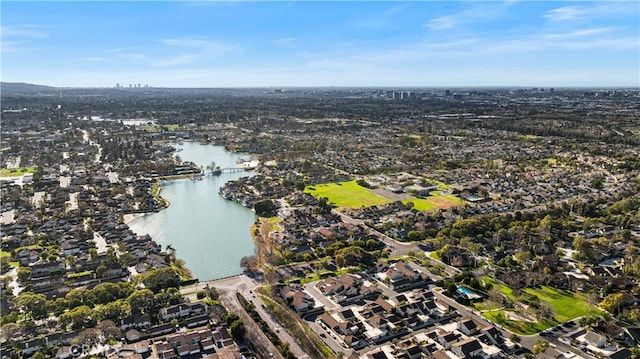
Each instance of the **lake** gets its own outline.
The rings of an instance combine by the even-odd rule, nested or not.
[[[254,254],[255,245],[250,233],[250,228],[256,220],[255,212],[234,202],[225,200],[218,193],[219,188],[228,181],[251,175],[250,171],[249,172],[224,173],[220,176],[206,176],[201,180],[182,179],[162,182],[161,196],[171,202],[169,207],[157,213],[148,214],[129,223],[130,228],[138,234],[148,234],[165,249],[170,244],[175,248],[177,257],[185,260],[187,266],[198,279],[203,280],[214,279],[242,273],[239,261],[244,256]],[[205,168],[213,161],[222,168],[236,167],[236,160],[250,156],[227,152],[221,146],[204,145],[193,142],[185,142],[174,147],[182,150],[177,153],[183,161],[190,161]]]

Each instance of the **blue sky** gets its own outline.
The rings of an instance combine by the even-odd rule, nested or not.
[[[62,2],[6,1],[1,1],[1,81],[34,83],[57,86],[107,87],[137,83],[168,87],[363,86],[585,86],[589,87],[640,86],[640,1],[413,1],[338,1],[322,2],[300,1],[231,1],[213,2],[161,1]]]

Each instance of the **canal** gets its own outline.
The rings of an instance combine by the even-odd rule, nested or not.
[[[224,173],[220,176],[206,176],[201,180],[182,179],[162,182],[161,196],[171,202],[168,208],[157,213],[148,214],[129,223],[130,228],[138,234],[148,234],[165,249],[170,244],[175,248],[177,257],[183,259],[187,266],[198,279],[203,280],[214,279],[241,273],[240,260],[243,256],[254,254],[254,243],[249,230],[256,218],[254,212],[234,202],[227,201],[218,194],[218,190],[225,182],[252,174],[248,172],[237,173]],[[181,150],[177,154],[183,161],[191,161],[205,168],[213,161],[222,168],[235,167],[237,160],[249,156],[226,152],[221,146],[204,145],[193,142],[186,142],[175,146]]]

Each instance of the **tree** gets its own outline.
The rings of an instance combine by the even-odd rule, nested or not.
[[[104,320],[99,322],[96,328],[101,332],[103,337],[107,339],[119,339],[122,335],[120,328],[116,325],[114,321],[110,320]]]
[[[254,206],[254,209],[257,215],[261,217],[268,217],[272,215],[272,211],[276,208],[274,203],[271,199],[266,199],[256,202]]]
[[[540,303],[536,310],[536,314],[541,318],[547,319],[549,320],[553,319],[553,309],[545,303]]]
[[[135,259],[132,253],[128,251],[126,251],[120,255],[117,262],[121,264],[121,266],[126,267],[130,266],[134,261]]]
[[[18,280],[21,283],[27,283],[31,277],[31,268],[23,267],[22,266],[18,268],[18,274],[17,272]]]
[[[227,313],[229,314],[225,315],[224,319],[227,324],[227,325],[231,325],[232,322],[239,320],[239,316],[235,313]]]
[[[39,319],[44,318],[48,314],[47,309],[47,300],[45,294],[37,294],[30,292],[21,292],[15,299],[15,305],[28,317],[35,319]]]
[[[180,278],[175,269],[170,267],[166,267],[147,272],[136,277],[136,280],[142,281],[144,283],[145,287],[156,293],[163,289],[170,288],[179,288],[180,284]]]
[[[514,257],[515,257],[516,262],[522,265],[523,264],[527,262],[531,257],[531,253],[527,251],[521,251],[516,253],[515,253]]]
[[[376,249],[380,246],[380,242],[375,239],[368,239],[365,243],[366,249],[368,250],[372,250]]]
[[[3,324],[0,330],[0,337],[4,341],[10,342],[15,341],[18,337],[18,339],[24,335],[24,329],[22,325],[13,322],[11,323]]]
[[[549,346],[549,342],[547,340],[543,339],[537,339],[535,342],[533,349],[533,353],[536,354],[544,353]]]
[[[276,282],[277,281],[279,276],[278,275],[275,269],[271,267],[267,267],[264,272],[264,277],[267,282],[272,283]]]
[[[97,266],[95,271],[98,278],[102,278],[104,277],[106,273],[108,268],[104,265],[100,265],[98,266]]]
[[[357,184],[365,188],[371,188],[370,184],[364,179],[362,178],[356,181]]]
[[[249,256],[245,256],[241,258],[240,262],[240,266],[246,271],[255,269],[258,263],[256,255],[251,255]]]
[[[75,338],[79,344],[82,344],[87,346],[91,346],[96,344],[99,342],[99,338],[100,332],[98,329],[94,328],[90,328],[79,331]]]
[[[106,253],[107,261],[111,263],[113,263],[117,262],[118,259],[116,251],[114,247],[110,246],[107,250]]]
[[[338,267],[342,267],[364,265],[371,265],[375,261],[375,257],[371,254],[360,247],[354,246],[346,247],[336,251],[335,256],[335,260]]]
[[[130,295],[127,299],[131,309],[132,314],[137,315],[145,313],[150,314],[154,307],[154,294],[151,290],[147,289],[140,289],[142,290],[137,290]]]
[[[11,269],[11,268],[10,264],[9,266],[10,258],[9,256],[3,256],[1,257],[0,258],[0,272],[3,274],[7,272]]]
[[[89,248],[88,252],[90,257],[91,262],[94,263],[97,261],[98,257],[98,253],[96,248]]]
[[[407,233],[407,239],[412,242],[424,240],[426,238],[423,231],[417,230],[412,230]]]
[[[158,308],[165,307],[182,303],[183,298],[182,297],[179,290],[175,288],[169,288],[164,290],[163,290],[158,293],[156,293],[154,297],[155,305]]]
[[[129,316],[131,312],[131,307],[128,301],[124,299],[120,299],[110,302],[101,306],[96,310],[98,318],[103,319],[118,321]]]
[[[79,329],[85,327],[91,327],[95,326],[96,320],[93,311],[87,305],[82,305],[60,315],[58,318],[59,325],[65,329],[69,324],[74,329]]]
[[[447,295],[452,296],[454,295],[457,290],[457,286],[455,283],[451,282],[449,282],[446,287],[446,291]]]
[[[83,305],[88,295],[88,290],[85,288],[74,288],[65,295],[65,299],[68,301],[68,305],[70,309]]]
[[[622,293],[615,293],[607,295],[600,303],[599,306],[604,309],[609,313],[616,314],[620,308],[623,302],[623,297]]]
[[[72,268],[74,264],[75,260],[75,257],[72,255],[68,255],[65,257],[65,261],[68,268]]]
[[[166,247],[167,255],[167,261],[170,263],[174,262],[176,257],[176,249],[170,244],[169,243]]]
[[[239,320],[239,319],[232,322],[229,327],[232,337],[237,340],[242,338],[245,332],[245,329],[242,320]]]
[[[304,190],[306,186],[304,182],[298,181],[300,182],[295,182],[294,187],[295,189],[299,191],[303,191]]]

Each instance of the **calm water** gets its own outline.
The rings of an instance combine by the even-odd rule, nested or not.
[[[256,218],[252,211],[234,202],[225,200],[218,194],[218,190],[225,182],[249,175],[249,171],[238,173],[225,173],[220,176],[206,176],[201,182],[188,179],[163,182],[161,195],[172,203],[168,208],[160,212],[147,215],[128,223],[132,230],[139,234],[148,234],[165,249],[169,243],[176,249],[178,257],[185,260],[187,266],[199,280],[213,279],[241,273],[239,262],[243,256],[254,254],[254,244],[250,234],[250,228]],[[222,147],[187,142],[176,147],[183,149],[178,154],[184,161],[191,161],[205,168],[213,161],[222,168],[235,166],[235,160],[249,156],[225,152]]]

